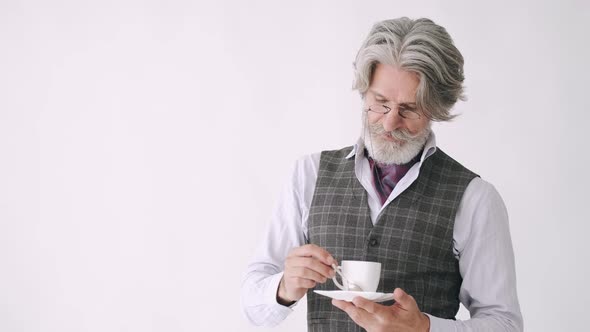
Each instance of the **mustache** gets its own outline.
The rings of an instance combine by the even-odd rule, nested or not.
[[[406,141],[415,139],[420,136],[420,132],[413,135],[409,132],[407,130],[401,129],[390,131],[386,131],[381,124],[377,123],[373,124],[369,124],[369,131],[375,135],[382,135],[387,134],[391,135],[395,139],[400,140],[404,140]]]

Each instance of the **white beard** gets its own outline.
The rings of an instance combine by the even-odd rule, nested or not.
[[[382,136],[387,133],[380,123],[368,124],[367,115],[365,112],[363,118],[362,132],[361,137],[370,157],[377,162],[389,165],[392,164],[401,165],[410,162],[423,148],[431,132],[431,127],[430,123],[420,132],[415,135],[411,135],[406,131],[400,130],[396,130],[389,133],[394,139],[404,141],[400,143],[385,140]]]

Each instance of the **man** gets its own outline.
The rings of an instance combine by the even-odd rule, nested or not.
[[[358,52],[355,64],[355,87],[363,98],[362,135],[354,146],[304,157],[296,163],[292,178],[282,195],[268,232],[247,271],[242,286],[242,304],[246,315],[253,324],[274,326],[283,320],[302,297],[307,294],[309,331],[522,331],[523,324],[516,292],[514,258],[504,203],[494,187],[447,155],[437,146],[430,125],[432,121],[447,121],[454,117],[449,112],[457,100],[463,98],[463,58],[445,29],[426,19],[399,18],[376,23]],[[333,300],[314,293],[313,289],[334,290],[332,265],[341,260],[359,260],[382,262],[382,270],[378,292],[393,292],[394,302],[376,303],[357,297],[351,302]],[[471,312],[471,320],[454,321],[460,302]]]

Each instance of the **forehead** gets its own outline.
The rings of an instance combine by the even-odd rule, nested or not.
[[[379,63],[375,68],[369,89],[369,91],[375,95],[398,103],[405,102],[410,103],[415,102],[415,97],[420,81],[417,73],[401,69],[401,68]]]

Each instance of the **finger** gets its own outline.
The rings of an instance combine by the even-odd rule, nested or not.
[[[361,308],[356,307],[353,303],[348,302],[340,300],[336,300],[332,299],[332,304],[347,313],[348,315],[355,323],[364,328],[367,328],[368,324],[374,320],[374,316],[370,313]]]
[[[317,283],[313,280],[297,277],[288,277],[289,280],[291,285],[297,288],[303,288],[308,289],[313,288],[315,287]]]
[[[396,288],[394,291],[393,295],[394,299],[396,302],[402,309],[407,310],[418,310],[418,308],[417,304],[415,300],[412,296],[408,294],[400,288]]]
[[[306,244],[308,245],[301,246],[296,248],[291,251],[289,256],[295,256],[314,257],[323,263],[329,266],[337,263],[335,259],[331,256],[329,252],[322,248],[314,244]]]
[[[383,309],[385,308],[384,306],[371,301],[359,296],[356,296],[353,300],[352,302],[355,306],[363,309],[368,312],[373,314],[378,313]]]
[[[338,308],[344,311],[347,307],[352,305],[353,307],[353,304],[349,302],[342,300],[340,300],[332,299],[332,304]]]
[[[308,279],[312,280],[319,283],[324,283],[327,281],[327,277],[315,271],[305,267],[286,267],[285,272],[289,277],[296,277]]]
[[[324,264],[318,260],[314,258],[310,257],[289,257],[286,262],[286,267],[303,267],[314,271],[322,275],[327,278],[332,278],[335,274],[334,269],[331,267]]]

